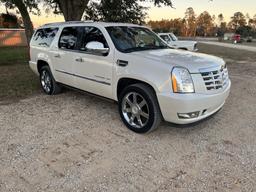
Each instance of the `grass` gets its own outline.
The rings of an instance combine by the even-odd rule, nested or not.
[[[21,63],[27,63],[29,54],[28,49],[27,47],[1,47],[0,50],[0,66],[5,65]]]
[[[0,48],[0,101],[6,100],[10,100],[24,98],[39,91],[40,86],[39,85],[38,77],[30,70],[28,63],[28,52],[26,47],[13,47],[9,48]]]

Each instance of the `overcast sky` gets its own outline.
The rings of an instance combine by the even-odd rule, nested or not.
[[[211,14],[215,14],[216,16],[222,12],[227,21],[235,12],[240,11],[244,13],[244,14],[249,13],[251,17],[256,14],[256,0],[212,0],[214,1],[206,0],[173,0],[174,5],[175,9],[168,7],[164,7],[158,8],[153,6],[149,3],[143,3],[148,7],[149,7],[147,20],[151,19],[154,20],[168,19],[180,17],[183,17],[185,12],[188,7],[193,7],[196,13],[198,14],[204,11],[208,11]],[[51,22],[63,21],[63,16],[46,15],[43,10],[41,16],[32,16],[32,20],[35,26],[36,27],[46,23]],[[0,8],[0,12],[4,12],[4,8]]]

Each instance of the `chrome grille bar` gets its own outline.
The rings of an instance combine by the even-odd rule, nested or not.
[[[227,84],[229,78],[228,77],[228,71],[226,65],[225,66],[225,67],[219,70],[216,70],[208,72],[202,72],[201,74],[202,76],[207,90],[216,90],[224,88]]]

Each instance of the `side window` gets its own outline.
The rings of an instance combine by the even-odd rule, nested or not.
[[[91,26],[87,27],[87,26],[83,28],[83,39],[81,43],[80,50],[81,51],[88,52],[90,51],[87,51],[86,46],[89,42],[93,42],[94,41],[102,43],[104,46],[104,48],[109,48],[109,47],[105,38],[103,34],[98,28],[94,27],[89,27]]]
[[[58,43],[59,48],[64,49],[75,50],[77,47],[78,40],[79,36],[79,32],[81,28],[82,27],[67,27],[65,28],[64,28],[62,32],[59,40],[59,45]]]
[[[169,35],[160,35],[160,36],[164,41],[169,42],[170,40],[171,39],[167,36]]]
[[[36,46],[49,47],[54,39],[54,38],[56,35],[58,31],[58,28],[43,28],[45,29],[41,29],[37,30],[32,39],[32,43],[30,43],[34,46]]]

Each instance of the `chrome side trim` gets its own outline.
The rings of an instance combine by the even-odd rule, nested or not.
[[[106,85],[110,85],[109,86],[112,84],[104,81],[101,81],[94,79],[86,77],[80,75],[74,74],[67,72],[59,70],[54,70],[57,72],[73,76],[87,80],[99,83]]]

